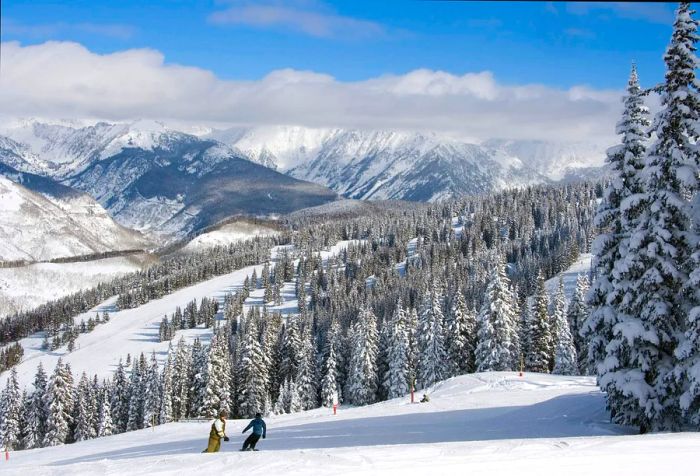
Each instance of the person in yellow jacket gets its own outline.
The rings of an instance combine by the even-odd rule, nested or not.
[[[219,417],[212,424],[208,442],[208,448],[202,452],[207,453],[218,452],[220,448],[222,439],[228,443],[229,439],[225,433],[226,419],[228,415],[225,409],[219,412]]]

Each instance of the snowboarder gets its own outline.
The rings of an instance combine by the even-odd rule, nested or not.
[[[258,451],[255,447],[261,436],[264,440],[266,437],[266,425],[260,413],[256,413],[255,417],[246,427],[242,432],[243,434],[252,427],[253,433],[249,436],[248,436],[243,445],[241,451]]]
[[[425,393],[420,401],[422,403],[426,403],[430,401],[430,399],[428,395],[426,394]]]
[[[222,439],[227,443],[229,440],[225,433],[226,419],[228,415],[225,409],[219,412],[219,417],[212,423],[209,437],[208,446],[202,453],[207,453],[218,452],[220,448]]]

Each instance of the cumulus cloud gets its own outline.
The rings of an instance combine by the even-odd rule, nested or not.
[[[225,10],[217,11],[210,15],[208,19],[211,23],[219,25],[243,25],[261,28],[275,28],[279,27],[303,33],[311,36],[327,38],[333,37],[356,38],[378,36],[385,33],[384,27],[376,22],[339,15],[324,8],[320,5],[307,2],[288,2],[284,4],[273,2],[264,2],[246,3],[237,2]]]
[[[422,69],[399,75],[386,75],[361,81],[342,82],[329,75],[288,69],[275,71],[256,81],[225,81],[205,69],[165,63],[162,53],[149,49],[133,49],[105,55],[93,53],[80,44],[69,42],[49,42],[39,45],[23,46],[16,42],[3,43],[0,79],[0,111],[7,116],[55,118],[89,118],[120,121],[144,118],[202,125],[299,125],[313,127],[383,128],[442,132],[453,136],[485,139],[493,137],[527,139],[610,140],[620,109],[620,92],[596,90],[583,86],[567,89],[557,89],[539,85],[503,85],[489,72],[468,73],[461,75]]]

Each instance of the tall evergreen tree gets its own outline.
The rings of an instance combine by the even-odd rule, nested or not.
[[[114,429],[111,413],[110,392],[105,388],[100,404],[100,408],[98,430],[98,436],[100,437],[113,435]]]
[[[76,428],[74,437],[76,441],[83,441],[97,437],[95,430],[95,416],[96,404],[90,382],[87,377],[87,375],[83,372],[77,388],[76,415]]]
[[[476,326],[476,317],[472,311],[467,307],[466,301],[462,292],[458,290],[450,311],[446,331],[447,351],[451,365],[451,375],[457,375],[475,371]]]
[[[318,407],[318,388],[316,362],[316,347],[312,333],[310,320],[307,319],[303,329],[302,336],[301,359],[299,365],[296,378],[297,388],[300,398],[303,411]]]
[[[537,286],[534,301],[532,319],[530,323],[529,336],[529,352],[525,358],[525,363],[526,367],[529,371],[545,373],[549,373],[549,364],[551,356],[551,346],[552,338],[550,326],[550,319],[548,313],[548,296],[546,291],[544,277],[540,271],[537,278]]]
[[[129,407],[127,425],[127,431],[131,431],[143,428],[144,418],[145,370],[145,360],[142,353],[139,359],[134,358],[132,368],[129,385],[130,391]]]
[[[237,399],[237,408],[240,416],[251,418],[257,413],[262,411],[267,394],[266,389],[266,379],[261,347],[257,337],[258,333],[255,319],[248,320],[243,344],[236,367],[236,373],[238,378]]]
[[[21,437],[20,431],[21,413],[23,405],[22,396],[17,379],[17,372],[13,366],[7,379],[5,387],[0,396],[0,436],[3,447],[10,450],[19,449],[19,445]]]
[[[422,389],[426,388],[448,376],[447,356],[445,348],[444,324],[444,316],[442,306],[443,297],[438,285],[433,280],[429,294],[424,299],[419,316],[418,349],[420,353],[417,372],[417,379]]]
[[[513,339],[517,332],[517,323],[518,315],[513,306],[515,298],[505,271],[505,264],[500,256],[493,267],[487,288],[485,298],[478,319],[478,342],[476,350],[476,363],[478,372],[488,371],[511,370],[516,364],[520,355],[514,355],[514,350],[518,347],[513,344]]]
[[[213,337],[210,345],[207,366],[207,381],[203,406],[199,413],[209,417],[216,417],[221,410],[231,411],[231,396],[230,392],[232,375],[227,340],[224,332],[220,331]]]
[[[46,435],[45,436],[43,446],[56,446],[65,443],[68,439],[70,432],[70,426],[72,422],[71,415],[73,407],[73,391],[71,382],[72,378],[69,374],[69,369],[63,365],[62,360],[59,358],[53,373],[49,381],[46,393],[46,404],[48,411]]]
[[[677,12],[671,43],[664,58],[667,66],[665,81],[661,88],[661,108],[651,124],[655,139],[648,151],[643,171],[647,191],[630,204],[623,204],[623,212],[630,208],[636,226],[619,269],[621,301],[614,341],[609,347],[608,355],[628,357],[614,367],[604,369],[600,381],[608,393],[608,404],[613,410],[616,421],[639,426],[641,432],[679,429],[682,423],[679,402],[682,391],[683,380],[677,378],[676,352],[687,320],[687,311],[697,293],[686,293],[688,280],[687,265],[691,257],[692,218],[687,196],[697,177],[687,165],[697,160],[698,150],[693,142],[700,112],[694,73],[697,63],[693,50],[696,39],[697,24],[690,16],[689,4],[683,3]]]
[[[594,223],[601,231],[592,246],[594,257],[595,278],[588,295],[588,303],[591,307],[591,314],[584,324],[580,332],[588,343],[588,366],[592,372],[603,376],[607,371],[602,365],[607,355],[606,347],[613,338],[613,329],[618,321],[622,297],[618,291],[619,281],[615,268],[620,269],[620,259],[626,251],[628,239],[637,225],[632,219],[644,205],[640,200],[643,196],[644,184],[641,173],[644,164],[645,144],[648,134],[646,130],[649,124],[648,111],[643,102],[643,92],[639,85],[636,67],[632,66],[626,95],[623,99],[624,109],[622,117],[615,131],[623,137],[620,144],[609,149],[607,153],[607,162],[611,168],[612,177],[599,205]],[[627,212],[624,218],[622,212],[623,203]]]
[[[151,356],[150,362],[146,373],[144,377],[143,387],[143,416],[142,427],[150,427],[159,423],[161,406],[162,391],[158,363],[154,352]]]
[[[583,337],[580,333],[584,324],[589,317],[590,313],[589,309],[586,303],[586,297],[589,287],[589,283],[587,278],[584,274],[580,274],[577,278],[575,291],[567,311],[567,318],[574,344],[578,360],[577,365],[579,374],[584,375],[589,374],[586,343]]]
[[[360,405],[374,403],[377,397],[378,379],[376,362],[378,353],[378,334],[376,318],[373,312],[367,305],[363,305],[359,312],[357,321],[353,326],[351,349],[350,369],[347,384],[348,389],[346,393],[353,404]]]
[[[396,304],[396,308],[389,323],[388,368],[384,380],[384,384],[387,389],[387,398],[392,399],[406,395],[410,390],[410,379],[409,343],[408,338],[406,313],[403,307],[400,298]]]
[[[667,67],[666,80],[662,90],[662,108],[657,115],[654,126],[658,141],[652,149],[656,154],[675,159],[669,167],[674,171],[678,182],[684,210],[690,221],[690,231],[687,236],[691,254],[688,258],[676,257],[684,261],[681,270],[687,275],[681,295],[682,311],[687,317],[684,323],[684,334],[676,350],[676,355],[680,362],[675,371],[677,391],[681,392],[679,403],[688,421],[696,427],[700,427],[700,151],[698,147],[700,132],[700,85],[695,73],[700,64],[696,54],[696,45],[698,38],[698,21],[693,18],[689,3],[681,3],[676,15],[672,40],[665,57]]]
[[[578,360],[572,337],[569,323],[566,317],[566,299],[564,289],[563,280],[560,275],[558,290],[555,295],[554,304],[553,323],[555,344],[554,359],[552,372],[556,374],[565,375],[577,375]]]
[[[46,423],[48,415],[46,404],[47,376],[40,361],[33,383],[34,389],[30,397],[30,403],[27,412],[27,422],[26,435],[24,441],[24,448],[29,449],[36,448],[41,446],[46,432]]]

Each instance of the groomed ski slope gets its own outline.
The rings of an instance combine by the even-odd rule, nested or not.
[[[217,319],[222,319],[224,296],[242,288],[245,278],[255,271],[260,277],[263,267],[262,263],[228,273],[181,289],[133,309],[117,310],[116,305],[117,296],[113,296],[89,311],[73,318],[76,323],[107,311],[110,315],[110,322],[98,325],[93,331],[77,336],[74,351],[68,353],[66,345],[53,351],[41,349],[44,332],[19,340],[25,351],[22,361],[16,367],[20,386],[31,385],[40,361],[49,375],[53,370],[59,358],[70,365],[74,376],[78,379],[83,371],[89,376],[96,375],[101,379],[111,377],[120,360],[128,355],[137,356],[142,352],[148,356],[154,351],[160,363],[164,363],[170,342],[175,346],[182,335],[190,344],[197,336],[207,345],[213,331],[202,326],[192,329],[178,331],[173,341],[159,342],[158,335],[159,325],[164,315],[170,316],[179,305],[182,309],[193,299],[200,300],[205,297],[217,299],[221,305]],[[268,306],[270,310],[287,314],[296,312],[298,305],[294,290],[294,282],[286,283],[282,291],[283,303],[279,306]],[[318,252],[321,259],[325,260],[340,253],[352,244],[358,244],[358,240],[340,241],[326,250]],[[254,290],[246,304],[262,306],[263,289]],[[278,256],[286,246],[272,248],[270,260],[273,267],[276,263]],[[0,386],[4,384],[10,372],[0,373]]]
[[[700,446],[700,433],[634,435],[634,430],[609,424],[603,398],[591,377],[568,377],[525,373],[524,378],[511,371],[462,376],[438,384],[430,390],[431,402],[411,404],[404,398],[358,408],[341,408],[335,417],[329,409],[318,409],[301,413],[267,418],[268,436],[259,443],[260,452],[238,452],[244,436],[239,433],[248,421],[228,420],[227,432],[231,439],[218,454],[200,454],[206,443],[210,422],[181,422],[71,445],[12,453],[9,460],[0,462],[0,473],[10,475],[113,475],[216,474],[317,475],[535,475],[660,475],[673,471],[674,476],[697,474],[697,450]]]

